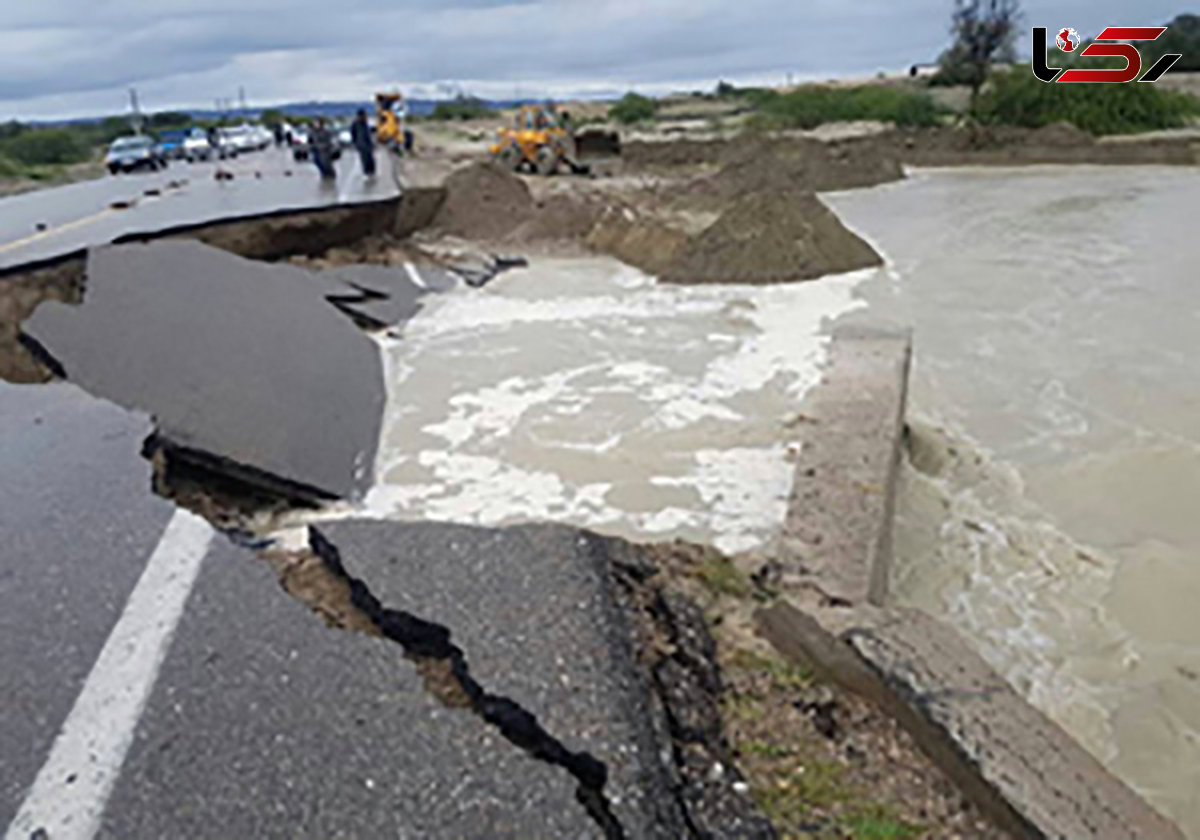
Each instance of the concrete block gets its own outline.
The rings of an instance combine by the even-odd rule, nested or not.
[[[830,360],[821,384],[811,391],[801,406],[804,436],[789,503],[779,559],[792,582],[812,583],[829,597],[845,603],[882,603],[886,595],[892,548],[892,517],[902,439],[911,349],[910,334],[858,328],[839,331],[833,338]]]
[[[761,631],[785,656],[811,663],[846,687],[877,703],[897,719],[935,763],[994,821],[1017,837],[1052,840],[1184,840],[1181,832],[1105,768],[1055,723],[1023,699],[951,628],[916,610],[875,608],[829,609],[811,603],[804,611],[784,601],[758,614]]]

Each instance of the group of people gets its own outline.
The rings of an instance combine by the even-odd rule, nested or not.
[[[310,134],[310,155],[324,180],[336,178],[336,171],[333,165],[337,140],[329,123],[325,118],[318,118],[312,127]],[[351,126],[351,144],[359,154],[363,173],[368,178],[373,178],[376,173],[376,165],[374,147],[374,140],[365,109],[359,109]]]

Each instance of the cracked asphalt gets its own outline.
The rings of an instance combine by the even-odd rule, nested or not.
[[[32,192],[0,200],[0,269],[69,253],[91,246],[106,244],[126,234],[152,232],[179,226],[279,211],[354,204],[393,198],[398,194],[390,156],[378,154],[379,172],[373,182],[362,179],[356,155],[344,154],[338,163],[338,177],[335,183],[322,183],[312,163],[293,161],[288,151],[271,149],[220,164],[235,177],[231,180],[216,180],[217,163],[175,163],[161,172],[107,177],[53,189]],[[114,203],[130,205],[116,210]]]
[[[83,304],[45,303],[25,324],[25,333],[68,379],[51,385],[0,385],[0,671],[7,675],[0,689],[0,821],[6,840],[192,837],[381,837],[510,838],[677,837],[683,824],[647,713],[649,701],[603,573],[570,528],[505,536],[453,526],[376,523],[330,527],[386,608],[411,611],[462,642],[457,666],[475,708],[446,705],[429,691],[408,650],[390,640],[334,630],[282,589],[266,562],[156,494],[147,441],[206,456],[208,466],[325,497],[353,499],[369,484],[383,406],[381,356],[361,327],[402,328],[427,294],[472,293],[446,271],[424,266],[346,268],[321,274],[245,260],[197,243],[165,241],[92,250]],[[440,567],[439,573],[407,597],[405,583]],[[504,578],[524,567],[519,584],[504,594]],[[5,253],[52,246],[55,236]]]

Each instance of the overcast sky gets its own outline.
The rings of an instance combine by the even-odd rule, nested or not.
[[[946,44],[949,0],[444,0],[0,0],[0,118],[41,118],[118,113],[127,107],[129,86],[137,86],[145,110],[212,106],[216,97],[235,97],[244,85],[250,106],[319,99],[368,99],[376,88],[398,85],[411,96],[444,96],[454,85],[484,96],[572,95],[635,89],[651,93],[712,85],[721,78],[747,83],[869,74],[933,60]],[[1182,10],[1178,0],[1046,0],[1025,3],[1025,26],[1075,27],[1085,39],[1107,25],[1160,25]]]

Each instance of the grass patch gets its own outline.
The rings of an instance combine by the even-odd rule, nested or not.
[[[778,779],[773,784],[751,790],[757,803],[775,826],[802,825],[814,811],[830,809],[844,802],[853,796],[853,792],[845,783],[845,769],[831,762],[818,761],[798,766]]]
[[[7,158],[16,164],[30,167],[52,165],[64,165],[81,162],[89,158],[90,148],[70,129],[28,129],[0,141],[0,156]]]
[[[748,598],[754,593],[754,587],[746,575],[725,557],[707,559],[697,567],[694,574],[709,591],[716,595],[726,595],[737,598]]]
[[[889,814],[885,808],[875,808],[862,813],[849,815],[842,823],[853,840],[906,840],[920,836],[921,828],[902,821]]]
[[[1067,121],[1094,135],[1119,134],[1183,127],[1194,116],[1200,115],[1200,100],[1184,93],[1164,89],[1152,84],[1132,83],[1117,85],[1075,84],[1047,84],[1039,81],[1027,70],[1018,69],[994,75],[991,89],[980,98],[975,116],[983,122],[1006,124],[1035,128],[1061,121]]]
[[[495,112],[481,100],[475,97],[461,95],[452,100],[437,103],[432,111],[431,119],[436,120],[448,121],[459,120],[463,121],[494,116]]]
[[[945,112],[928,94],[879,85],[840,88],[812,85],[784,93],[767,90],[748,91],[746,95],[757,110],[751,121],[759,127],[774,129],[783,128],[811,129],[824,123],[863,120],[888,122],[907,127],[937,125]]]

